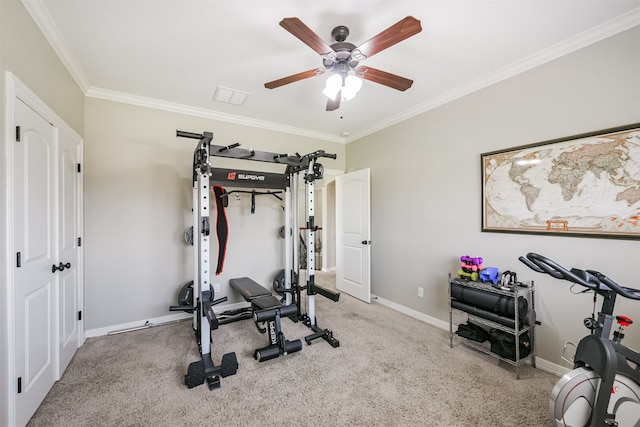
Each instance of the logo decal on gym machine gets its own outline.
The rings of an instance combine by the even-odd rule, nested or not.
[[[254,175],[242,174],[238,174],[238,179],[241,180],[263,181],[265,180],[265,176]]]
[[[238,173],[234,171],[235,172],[229,172],[227,176],[228,181],[229,180],[236,180],[261,181],[265,181],[265,176],[263,175],[247,174],[242,173]]]
[[[277,344],[277,337],[276,330],[276,326],[274,321],[270,321],[269,324],[269,335],[271,340],[271,344]]]

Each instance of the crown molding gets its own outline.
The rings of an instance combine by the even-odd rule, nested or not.
[[[409,109],[405,110],[382,121],[373,126],[354,132],[348,137],[341,137],[330,134],[254,119],[148,98],[92,87],[87,77],[61,35],[55,23],[47,11],[42,0],[20,0],[45,36],[82,91],[87,96],[152,108],[275,131],[340,143],[349,143],[421,114],[544,64],[619,33],[640,25],[640,7],[548,48],[513,63],[494,72],[430,99]]]
[[[507,79],[537,67],[629,29],[640,25],[640,7],[627,13],[536,53],[520,60],[489,74],[422,103],[413,108],[406,110],[385,120],[351,135],[346,142],[351,142],[426,112]]]
[[[57,26],[44,5],[43,0],[20,0],[44,35],[83,93],[86,93],[90,86],[89,80],[79,64],[76,58],[61,35]]]
[[[332,142],[344,144],[345,138],[330,134],[259,120],[205,109],[182,104],[169,102],[125,93],[92,87],[84,94],[89,97],[107,100],[166,111],[241,125],[302,136]]]
[[[259,120],[208,110],[200,108],[112,91],[91,86],[89,80],[62,36],[57,26],[45,7],[43,0],[20,0],[36,23],[83,93],[87,96],[179,113],[269,130],[275,131],[344,144],[345,138],[330,134]]]

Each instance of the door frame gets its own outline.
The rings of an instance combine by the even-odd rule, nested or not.
[[[322,211],[323,229],[321,234],[322,238],[322,264],[321,271],[326,272],[335,272],[336,268],[336,228],[335,230],[336,214],[335,180],[338,175],[344,174],[344,170],[332,169],[324,169],[324,185],[322,188]]]
[[[2,165],[5,172],[2,178],[3,215],[2,234],[6,243],[3,248],[5,271],[0,273],[4,278],[7,285],[4,292],[0,292],[0,309],[5,313],[0,325],[4,325],[0,331],[0,340],[2,351],[0,358],[3,362],[0,366],[0,412],[5,414],[0,424],[14,425],[16,421],[17,384],[15,370],[15,311],[12,303],[15,297],[15,279],[13,269],[15,262],[14,229],[14,214],[12,209],[14,198],[14,148],[12,143],[15,138],[15,118],[14,101],[19,99],[50,123],[57,131],[57,139],[62,131],[79,144],[78,158],[81,163],[83,156],[83,138],[67,124],[33,92],[10,71],[5,71],[5,97],[3,101],[5,110],[3,123],[4,147]],[[79,248],[78,261],[78,309],[84,311],[84,244]],[[83,181],[80,177],[79,184],[80,202],[78,208],[78,216],[80,237],[84,235],[83,228]],[[85,341],[84,322],[80,322],[78,329],[78,347]],[[57,336],[59,327],[58,311],[56,306],[54,326]],[[60,378],[59,366],[55,366],[56,381]],[[55,342],[55,351],[59,351],[57,342]],[[55,289],[57,300],[58,285]]]

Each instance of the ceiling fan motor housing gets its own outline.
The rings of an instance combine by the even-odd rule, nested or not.
[[[348,36],[349,35],[349,31],[348,27],[344,26],[340,25],[342,26],[338,26],[333,29],[331,35],[333,39],[337,42],[344,42]]]
[[[345,68],[347,72],[351,69],[354,69],[360,62],[352,58],[352,51],[357,47],[351,43],[345,42],[340,42],[330,45],[334,52],[332,55],[326,56],[323,57],[323,63],[327,71],[333,71],[338,72]]]

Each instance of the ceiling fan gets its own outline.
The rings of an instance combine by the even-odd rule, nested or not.
[[[329,45],[297,17],[285,18],[278,24],[299,39],[322,57],[324,67],[313,69],[292,75],[266,83],[264,88],[273,89],[288,84],[328,72],[334,73],[327,80],[327,84],[323,93],[329,98],[326,107],[326,111],[333,111],[339,108],[341,101],[346,101],[353,98],[362,85],[360,78],[381,84],[403,92],[413,84],[412,80],[374,68],[365,66],[359,66],[359,62],[376,54],[422,31],[420,21],[410,15],[403,19],[357,47],[351,43],[345,41],[350,32],[346,26],[338,26],[333,29],[332,36],[336,42]]]

